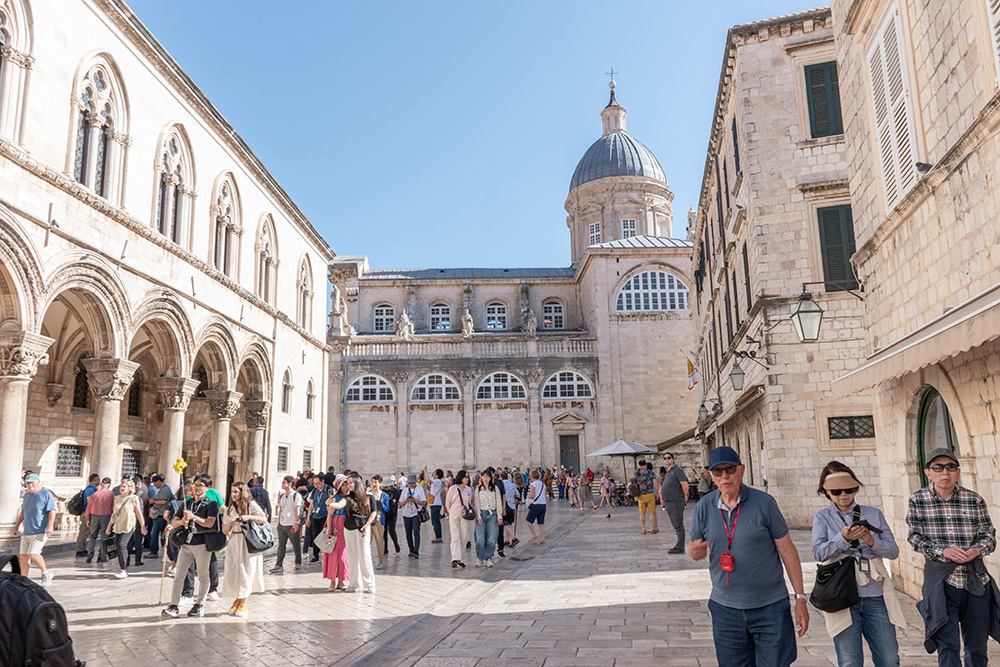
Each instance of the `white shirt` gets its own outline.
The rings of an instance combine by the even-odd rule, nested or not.
[[[430,504],[433,506],[442,506],[442,500],[443,482],[439,479],[432,479],[430,486],[430,492],[434,497],[434,501]]]
[[[402,509],[400,511],[403,517],[416,517],[419,505],[415,503],[421,501],[426,501],[426,495],[422,487],[416,484],[412,491],[408,487],[404,488],[400,495],[399,504]],[[411,496],[416,502],[403,504],[405,500]]]
[[[288,527],[298,524],[303,502],[302,496],[297,492],[293,491],[289,493],[283,493],[278,496],[279,514],[279,524]]]
[[[546,505],[546,495],[544,483],[540,480],[536,480],[531,483],[531,490],[529,496],[529,502],[533,505]]]

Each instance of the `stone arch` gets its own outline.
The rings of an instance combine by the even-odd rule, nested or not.
[[[5,100],[6,113],[0,120],[0,134],[20,143],[23,133],[24,108],[29,77],[28,73],[33,61],[33,21],[28,0],[7,0],[0,4],[0,43],[2,43],[2,62],[0,62],[0,99]]]
[[[151,215],[150,219],[152,227],[185,248],[190,249],[193,237],[193,227],[194,197],[197,189],[196,171],[190,139],[185,127],[179,122],[170,122],[164,126],[158,137],[153,162],[154,177],[152,181]]]
[[[256,400],[271,401],[273,382],[273,371],[263,341],[257,337],[243,344],[239,358],[239,366],[241,375],[246,367],[248,373],[244,376],[248,384],[249,392],[244,392],[244,400]]]
[[[160,362],[159,372],[163,375],[177,377],[186,377],[192,373],[195,341],[189,319],[179,298],[168,290],[151,290],[136,308],[129,337],[130,343],[129,354],[136,338],[144,327],[156,353],[156,357]]]
[[[313,298],[313,287],[314,283],[311,259],[308,253],[303,253],[299,260],[296,281],[296,323],[307,330],[311,328],[312,322]]]
[[[35,305],[38,301],[44,282],[40,268],[41,264],[29,238],[22,230],[5,208],[0,207],[0,331],[17,331],[37,328]]]
[[[238,352],[232,334],[224,320],[217,317],[211,317],[201,328],[195,338],[195,372],[199,356],[203,361],[209,374],[209,388],[231,390],[235,387]]]
[[[26,55],[31,53],[33,49],[33,22],[30,4],[29,0],[8,0],[0,5],[0,12],[7,39],[6,46],[14,49],[20,53]]]
[[[976,450],[969,422],[969,415],[950,374],[940,363],[922,368],[913,378],[905,378],[910,382],[906,385],[905,400],[898,404],[906,406],[898,411],[899,441],[905,443],[905,460],[911,462],[919,462],[919,414],[921,401],[926,391],[932,388],[938,392],[947,406],[955,432],[959,459],[973,459],[982,454]],[[963,470],[964,474],[974,473],[974,467],[967,471]],[[918,478],[920,471],[916,470]]]

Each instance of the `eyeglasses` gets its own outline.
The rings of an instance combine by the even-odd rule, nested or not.
[[[950,472],[954,472],[958,470],[959,466],[955,463],[949,463],[943,464],[939,463],[928,466],[931,471],[937,472],[941,472],[946,470]]]
[[[833,496],[839,496],[843,494],[853,495],[857,493],[860,487],[852,487],[854,488],[842,489],[830,489],[826,491]]]
[[[713,477],[720,477],[724,475],[734,476],[738,469],[738,466],[732,465],[722,465],[712,468],[710,471]]]

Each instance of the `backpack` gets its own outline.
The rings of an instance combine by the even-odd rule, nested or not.
[[[80,516],[84,514],[85,508],[85,502],[84,497],[85,489],[75,494],[67,503],[66,507],[69,514],[76,516]]]
[[[10,562],[12,573],[0,572],[0,664],[13,667],[84,667],[85,663],[76,660],[68,630],[66,617],[63,609],[44,588],[20,574],[18,556],[0,556],[0,571]]]

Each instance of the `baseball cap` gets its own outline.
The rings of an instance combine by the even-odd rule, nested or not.
[[[927,452],[925,459],[928,465],[936,458],[942,456],[949,458],[957,464],[960,464],[953,451],[946,448],[940,447],[939,448],[935,448]]]
[[[154,474],[151,479],[151,482],[160,482],[164,481],[164,476],[159,474]]]
[[[24,480],[27,483],[39,482],[40,480],[39,476],[36,474],[32,473],[32,474],[27,475]]]
[[[719,465],[741,465],[741,461],[737,453],[733,448],[726,446],[722,446],[714,449],[709,453],[709,461],[708,468],[710,470]]]

